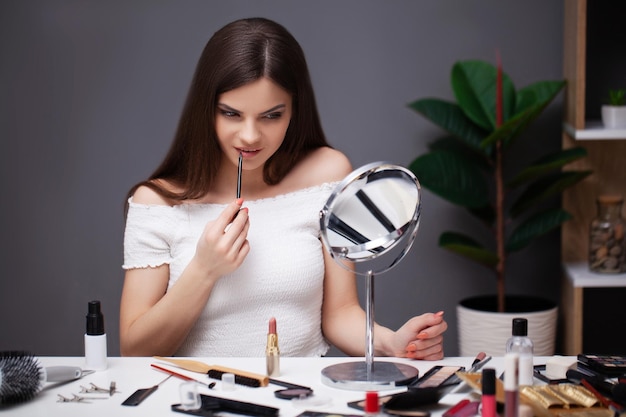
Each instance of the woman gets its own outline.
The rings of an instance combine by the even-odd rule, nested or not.
[[[152,177],[130,189],[125,236],[125,281],[121,300],[120,321],[121,351],[123,355],[242,356],[263,356],[269,318],[277,318],[282,356],[319,356],[327,352],[329,342],[350,355],[364,355],[365,315],[358,302],[355,275],[336,264],[323,249],[319,236],[318,214],[336,183],[353,170],[346,156],[328,146],[320,122],[305,58],[300,46],[284,27],[264,18],[238,20],[215,32],[201,55],[171,149]],[[375,354],[436,360],[443,357],[442,334],[447,327],[441,312],[412,318],[396,332],[376,324]],[[239,157],[242,161],[241,198],[236,198]]]

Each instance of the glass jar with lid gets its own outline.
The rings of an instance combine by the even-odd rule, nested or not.
[[[601,273],[619,273],[626,272],[626,241],[625,237],[626,227],[626,222],[622,216],[623,197],[619,195],[602,195],[597,198],[597,217],[592,220],[590,227],[589,254],[589,267],[591,271]]]

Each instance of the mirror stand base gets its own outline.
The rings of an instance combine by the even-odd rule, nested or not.
[[[419,371],[414,367],[400,363],[374,361],[371,370],[366,361],[341,363],[329,366],[322,370],[322,382],[326,385],[341,389],[352,390],[385,390],[394,389],[400,386],[406,386],[418,377]]]

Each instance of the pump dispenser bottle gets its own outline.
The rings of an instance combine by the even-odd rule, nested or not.
[[[88,304],[88,313],[86,317],[86,332],[84,337],[86,369],[91,370],[103,370],[107,368],[107,343],[106,334],[104,328],[104,318],[101,309],[101,305],[100,301],[90,301]]]
[[[512,337],[507,341],[506,348],[506,353],[516,352],[519,356],[519,385],[533,385],[534,381],[533,373],[533,359],[534,345],[532,341],[528,336],[528,321],[524,318],[514,318],[512,322]]]

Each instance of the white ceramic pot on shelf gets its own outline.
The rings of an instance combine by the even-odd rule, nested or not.
[[[626,106],[603,105],[601,109],[602,122],[603,122],[605,128],[610,129],[622,128],[626,128]]]
[[[490,311],[485,311],[475,308],[474,301],[484,297],[476,297],[472,299],[466,299],[457,305],[457,320],[459,343],[459,356],[474,356],[481,351],[492,356],[502,356],[505,352],[506,341],[512,336],[512,318],[522,317],[528,319],[528,335],[534,343],[534,355],[539,356],[554,356],[558,317],[558,306],[545,300],[539,300],[546,304],[540,308],[530,308],[535,311],[501,313]]]

